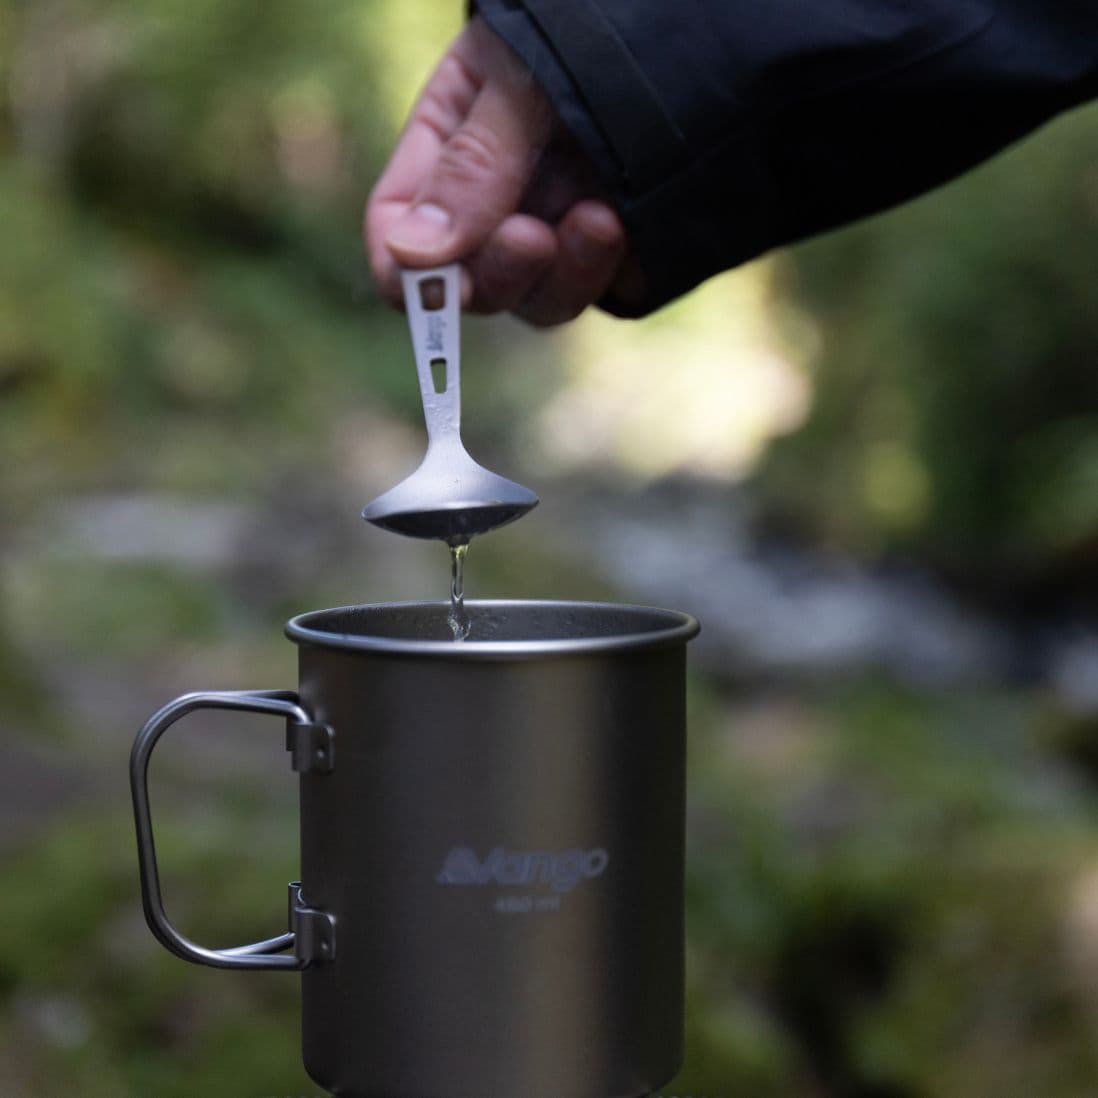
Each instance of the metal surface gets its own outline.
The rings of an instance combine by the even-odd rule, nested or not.
[[[190,962],[222,968],[277,969],[303,969],[315,961],[327,959],[334,950],[334,939],[323,950],[317,945],[322,939],[313,916],[321,913],[301,907],[301,917],[307,920],[309,928],[307,949],[296,948],[293,956],[277,955],[295,946],[295,901],[300,901],[300,889],[295,881],[291,886],[289,931],[267,940],[227,949],[215,950],[198,945],[179,932],[169,919],[163,905],[151,818],[148,790],[148,766],[154,749],[161,736],[179,719],[200,708],[231,709],[285,716],[290,729],[295,725],[314,726],[300,705],[296,694],[286,691],[258,691],[254,692],[209,692],[184,695],[163,707],[148,720],[136,738],[131,754],[130,779],[135,819],[143,906],[147,923],[155,937],[172,953]]]
[[[472,602],[473,640],[444,642],[447,603],[347,607],[301,615],[286,626],[299,648],[300,695],[191,695],[154,716],[135,745],[135,807],[153,741],[183,710],[235,697],[230,706],[285,712],[296,726],[328,729],[339,756],[334,769],[301,769],[301,892],[290,896],[298,949],[320,964],[184,946],[150,915],[155,934],[175,953],[201,963],[284,961],[279,967],[302,967],[302,1043],[305,1066],[319,1086],[346,1098],[641,1098],[667,1083],[679,1068],[683,1049],[683,879],[685,795],[685,649],[698,624],[688,615],[653,609],[574,602]],[[146,894],[160,904],[146,806],[137,816]],[[291,729],[289,741],[302,756],[315,733]],[[273,697],[293,711],[268,708]]]
[[[682,645],[694,637],[699,629],[697,620],[688,614],[644,606],[606,604],[587,601],[533,600],[477,600],[464,603],[470,620],[469,636],[459,645],[455,645],[448,621],[450,602],[416,602],[354,605],[306,613],[293,618],[286,626],[286,635],[297,643],[347,650],[425,657],[434,656],[457,662],[542,659]]]
[[[685,646],[697,625],[689,616],[644,608],[539,602],[470,604],[474,628],[503,640],[444,642],[445,603],[343,608],[297,618],[287,629],[300,646],[301,705],[337,734],[340,763],[330,776],[301,775],[302,877],[312,902],[335,917],[340,932],[338,961],[302,974],[303,1056],[311,1077],[334,1094],[356,1098],[625,1098],[649,1094],[675,1076],[682,1056]],[[560,873],[580,855],[592,859],[598,875]]]
[[[330,914],[308,905],[304,898],[301,882],[291,882],[289,886],[288,924],[291,928],[295,955],[301,963],[300,967],[305,968],[314,963],[334,961],[336,956],[335,920]]]
[[[291,765],[296,772],[303,773],[313,772],[328,773],[335,767],[335,744],[333,731],[326,726],[309,722],[287,721],[287,729],[286,746],[291,755]]]
[[[428,435],[427,453],[419,469],[364,508],[362,517],[375,525],[407,536],[445,540],[455,545],[519,518],[539,502],[532,491],[481,467],[466,452],[460,434],[460,271],[457,263],[442,268],[402,272],[405,299]],[[440,377],[436,388],[435,369]]]

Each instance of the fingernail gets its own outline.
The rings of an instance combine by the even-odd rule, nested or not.
[[[416,206],[395,223],[388,233],[386,243],[391,247],[408,251],[422,251],[434,249],[441,245],[448,235],[451,225],[451,218],[447,211],[435,204],[426,203]]]

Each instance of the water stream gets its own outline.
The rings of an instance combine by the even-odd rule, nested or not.
[[[462,642],[468,637],[471,625],[464,603],[464,565],[469,546],[468,542],[450,545],[451,567],[451,596],[448,620],[455,642]]]

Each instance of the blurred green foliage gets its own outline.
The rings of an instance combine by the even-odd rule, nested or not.
[[[328,551],[296,556],[303,529],[318,537],[365,501],[347,475],[349,434],[378,463],[420,419],[402,321],[375,299],[359,244],[360,204],[386,153],[411,86],[463,16],[451,0],[332,0],[320,7],[276,0],[260,5],[208,0],[38,0],[0,5],[0,543],[0,685],[11,802],[26,796],[29,822],[0,849],[0,1091],[6,1098],[315,1095],[298,1059],[296,980],[195,970],[159,949],[141,919],[123,773],[130,735],[149,707],[193,686],[286,685],[293,663],[277,622],[307,606],[364,595],[403,597],[378,549],[353,561],[340,531]],[[668,1093],[759,1098],[1082,1098],[1098,1081],[1098,858],[1093,721],[1066,714],[1040,690],[989,686],[923,691],[870,677],[751,691],[712,673],[692,681],[687,1063]],[[1098,523],[1095,347],[1098,342],[1098,115],[1085,110],[933,197],[791,252],[781,260],[788,315],[819,331],[815,406],[806,428],[773,448],[751,488],[771,518],[843,554],[906,554],[1000,597],[1050,584],[1089,598]],[[294,869],[295,819],[290,787],[247,757],[223,768],[183,748],[162,757],[154,791],[169,907],[187,930],[214,944],[268,936]],[[241,558],[201,568],[181,555],[82,554],[62,537],[73,498],[114,493],[238,504],[262,513]],[[629,597],[515,528],[477,547],[470,580],[492,594]],[[551,370],[513,369],[519,335],[469,334],[488,364],[467,378],[480,446],[515,448],[509,422],[561,381]],[[66,761],[87,773],[76,795],[60,798],[44,777]],[[552,357],[546,339],[522,345],[522,360]]]
[[[1074,967],[1071,906],[1088,902],[1098,847],[1093,792],[1078,784],[1040,732],[1050,714],[1026,695],[971,691],[927,695],[868,680],[785,697],[733,704],[696,683],[688,899],[692,969],[691,1056],[677,1088],[680,1093],[773,1095],[812,1094],[903,1096],[1083,1095],[1098,1072],[1091,970]]]
[[[399,318],[375,311],[358,232],[365,182],[375,176],[390,130],[378,121],[377,51],[386,48],[370,34],[370,4],[326,3],[323,15],[299,4],[62,3],[46,0],[9,11],[0,191],[6,242],[0,257],[0,455],[9,474],[2,489],[10,507],[57,483],[102,487],[155,478],[169,485],[217,490],[229,482],[261,478],[280,456],[257,444],[275,422],[288,440],[281,459],[290,462],[322,437],[334,406],[367,392],[405,414],[415,413],[416,392],[406,385]],[[206,451],[189,441],[197,429]]]
[[[764,492],[797,524],[841,546],[869,553],[899,549],[1003,595],[1014,582],[1033,584],[1065,570],[1093,593],[1095,546],[1098,542],[1098,417],[1098,282],[1094,278],[1098,241],[1098,115],[1088,107],[1060,120],[1038,135],[944,190],[889,214],[795,249],[785,267],[787,292],[819,321],[821,336],[816,404],[805,428],[776,446],[763,476]]]

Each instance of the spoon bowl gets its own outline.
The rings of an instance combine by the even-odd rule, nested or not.
[[[431,451],[418,469],[403,481],[369,504],[363,511],[363,517],[378,527],[407,536],[443,540],[456,545],[519,518],[538,503],[538,497],[527,488],[490,472],[479,465],[463,450],[444,462],[432,456],[440,451]]]

